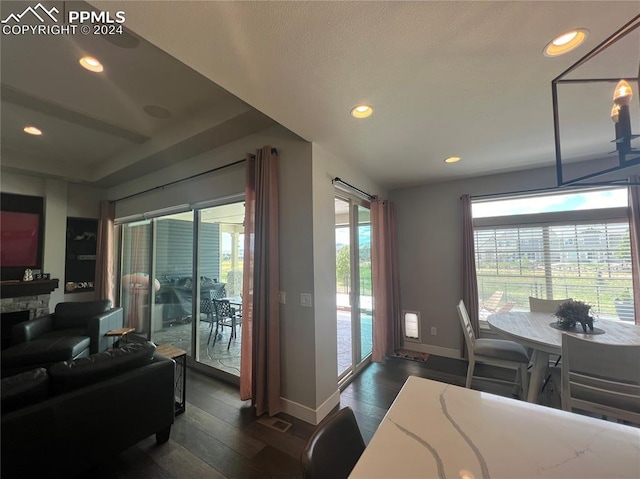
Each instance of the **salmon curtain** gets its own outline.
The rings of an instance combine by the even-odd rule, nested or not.
[[[374,311],[373,326],[373,346],[372,361],[381,362],[385,355],[402,347],[403,334],[401,320],[397,240],[395,210],[393,204],[376,198],[371,204],[371,236],[372,258],[373,300]]]
[[[114,231],[115,203],[106,200],[101,202],[100,213],[97,236],[97,253],[96,262],[95,291],[96,299],[102,300],[109,299],[115,305],[114,247]]]
[[[258,416],[267,413],[272,416],[282,411],[280,395],[280,349],[279,304],[278,157],[276,149],[266,145],[253,156],[248,154],[246,168],[243,284],[243,337],[241,345],[240,395],[243,400],[251,399]]]
[[[631,179],[636,185],[629,185],[629,192],[630,240],[631,247],[633,287],[633,296],[635,316],[635,324],[640,325],[640,186],[635,186],[640,182],[640,175],[637,175]]]
[[[479,309],[477,279],[476,272],[474,238],[473,224],[470,195],[466,194],[461,197],[462,205],[462,275],[462,298],[466,307],[476,337],[479,337]],[[461,336],[462,340],[462,344],[461,353],[462,357],[466,357],[466,348],[464,336]]]

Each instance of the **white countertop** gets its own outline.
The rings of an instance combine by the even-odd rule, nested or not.
[[[640,429],[451,385],[412,376],[406,382],[350,476],[354,479],[450,478],[455,479],[522,478],[640,478]]]

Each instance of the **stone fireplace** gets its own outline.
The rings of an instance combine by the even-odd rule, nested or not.
[[[39,280],[27,282],[18,282],[4,281],[0,283],[0,326],[2,341],[2,347],[5,348],[10,342],[10,332],[12,325],[24,319],[34,319],[44,315],[49,314],[49,309],[50,293],[58,287],[58,279],[52,280]]]
[[[25,282],[19,282],[3,281],[0,285],[0,312],[4,313],[27,310],[29,311],[29,319],[33,319],[49,313],[49,307],[50,293],[58,287],[58,279],[51,280],[40,280]]]

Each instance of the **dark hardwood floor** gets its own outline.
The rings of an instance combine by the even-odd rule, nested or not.
[[[293,424],[285,434],[258,422],[249,402],[239,401],[238,388],[189,370],[187,381],[187,408],[185,413],[177,417],[167,444],[157,446],[154,437],[149,437],[110,460],[78,477],[102,479],[110,478],[145,479],[266,478],[284,479],[301,477],[299,458],[303,447],[314,430],[313,426],[285,414],[278,415],[282,419]],[[340,407],[350,406],[355,413],[364,438],[368,442],[409,375],[415,375],[463,386],[467,365],[462,361],[431,356],[426,363],[397,358],[386,358],[383,363],[370,365],[342,392]],[[474,379],[474,388],[511,397],[513,386]],[[499,379],[508,378],[509,372],[489,367],[478,366],[478,375],[488,374]]]

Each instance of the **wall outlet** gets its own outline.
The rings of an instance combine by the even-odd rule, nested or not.
[[[280,291],[279,294],[279,303],[281,304],[285,304],[286,302],[286,294],[284,291]]]
[[[435,327],[431,327],[431,335],[437,335],[437,328]]]
[[[308,307],[311,308],[312,306],[312,295],[309,293],[301,293],[300,296],[300,305],[304,307]]]

